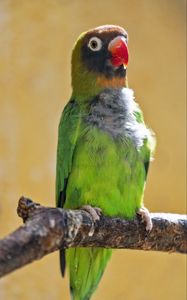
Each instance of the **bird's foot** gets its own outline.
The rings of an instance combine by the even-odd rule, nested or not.
[[[81,209],[87,212],[91,215],[93,222],[94,223],[100,219],[101,214],[102,210],[101,209],[97,207],[93,207],[89,205],[85,205],[81,207]]]
[[[137,213],[138,214],[140,215],[142,219],[146,224],[146,231],[149,231],[149,233],[152,229],[153,225],[150,214],[149,210],[143,206],[143,207],[140,208]]]

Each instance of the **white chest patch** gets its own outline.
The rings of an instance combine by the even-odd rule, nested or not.
[[[89,125],[98,127],[98,128],[111,134],[115,138],[129,139],[133,141],[137,148],[142,147],[144,139],[148,138],[150,134],[144,123],[139,123],[136,118],[136,114],[141,112],[139,106],[134,100],[133,91],[127,88],[121,89],[106,89],[101,93],[94,98],[91,102],[91,106],[89,115],[84,119]]]

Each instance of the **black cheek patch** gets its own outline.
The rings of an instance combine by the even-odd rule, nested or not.
[[[82,60],[84,64],[85,64],[88,69],[88,70],[101,73],[103,72],[106,64],[106,57],[107,57],[106,53],[106,49],[102,48],[98,51],[93,51],[90,49],[89,49],[87,45],[84,45],[82,49]]]
[[[81,50],[81,58],[83,63],[89,71],[97,73],[100,75],[105,75],[106,78],[119,77],[125,77],[126,73],[126,70],[121,66],[117,69],[112,66],[113,65],[108,64],[108,62],[111,57],[111,55],[107,48],[107,45],[103,45],[103,47],[98,51],[92,51],[92,50],[88,48],[87,44],[84,44]]]

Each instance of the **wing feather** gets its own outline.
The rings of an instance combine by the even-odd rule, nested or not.
[[[66,199],[66,191],[68,183],[68,179],[71,172],[73,157],[74,150],[76,146],[76,142],[79,134],[80,122],[79,106],[74,100],[70,100],[64,109],[60,121],[58,132],[57,158],[56,171],[56,203],[57,207],[63,207],[65,203]],[[60,264],[62,276],[64,277],[66,264],[65,257],[65,249],[60,249]]]

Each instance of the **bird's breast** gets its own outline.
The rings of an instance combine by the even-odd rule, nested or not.
[[[144,125],[137,122],[134,112],[138,109],[136,102],[134,101],[132,91],[126,88],[121,89],[106,89],[101,93],[91,100],[90,105],[90,109],[89,113],[84,120],[86,124],[92,127],[97,127],[99,130],[104,131],[111,135],[115,139],[128,139],[132,140],[137,147],[142,147],[143,141],[146,137],[147,131],[146,127]]]

